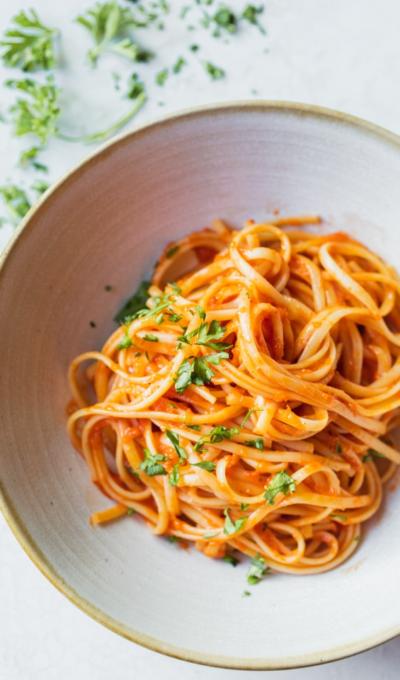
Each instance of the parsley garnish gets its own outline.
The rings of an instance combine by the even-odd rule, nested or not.
[[[203,435],[197,443],[195,444],[194,449],[198,451],[202,451],[203,444],[208,443],[212,444],[221,442],[223,439],[230,440],[235,435],[239,433],[239,428],[228,428],[224,426],[217,426],[212,429],[208,435]]]
[[[381,459],[385,459],[385,456],[375,450],[370,448],[368,451],[367,455],[364,456],[362,462],[364,463],[369,461],[373,459],[373,455],[374,456]]]
[[[156,82],[159,86],[163,86],[168,76],[168,69],[166,68],[164,69],[158,73],[157,73],[155,78]]]
[[[159,342],[159,341],[158,337],[152,334],[145,334],[143,338],[145,340],[151,342]]]
[[[142,281],[134,294],[124,305],[119,311],[114,318],[115,321],[119,323],[123,321],[127,317],[133,317],[138,311],[143,309],[149,297],[148,290],[151,285],[151,281]]]
[[[254,585],[258,584],[263,576],[269,572],[269,567],[265,565],[265,560],[258,554],[252,559],[250,568],[247,575],[247,581],[249,585]]]
[[[22,153],[19,160],[19,167],[25,167],[31,165],[37,170],[43,172],[48,172],[48,167],[40,163],[36,159],[38,154],[42,149],[39,147],[31,147],[31,148],[23,152]]]
[[[209,472],[213,472],[214,471],[216,466],[214,462],[208,461],[203,461],[196,463],[192,463],[192,465],[200,468],[205,470]]]
[[[136,510],[133,508],[128,508],[127,510],[127,514],[128,516],[136,513]]]
[[[187,425],[185,426],[196,431],[199,431],[200,433],[200,426],[196,425]]]
[[[269,485],[265,487],[266,491],[264,495],[267,501],[267,505],[269,504],[274,505],[274,499],[280,492],[286,495],[290,493],[291,495],[296,489],[296,481],[291,477],[287,473],[285,469],[276,474],[273,479]]]
[[[133,342],[128,333],[128,331],[129,325],[126,325],[125,330],[125,332],[121,340],[117,346],[117,350],[122,350],[127,349],[133,346]]]
[[[245,504],[243,503],[238,504],[240,505],[240,509],[243,511],[247,510],[250,506],[250,504],[249,503]]]
[[[168,430],[165,431],[166,435],[172,444],[176,452],[180,458],[187,459],[188,457],[186,450],[182,447],[180,446],[179,441],[179,437],[180,436],[175,433]]]
[[[185,59],[181,57],[179,57],[173,67],[173,72],[174,74],[178,74],[182,69],[183,66],[187,63]]]
[[[175,487],[178,483],[180,478],[180,473],[179,469],[180,461],[178,463],[174,465],[170,473],[169,472],[169,476],[168,480],[170,485],[171,486]]]
[[[185,391],[190,384],[202,385],[209,384],[212,378],[215,374],[207,364],[210,363],[215,365],[219,363],[220,359],[225,359],[230,357],[225,351],[202,358],[200,357],[195,357],[192,363],[188,360],[186,360],[182,363],[177,372],[178,378],[175,379],[175,388],[178,393],[181,394]]]
[[[226,535],[232,535],[241,529],[244,524],[247,521],[247,517],[240,518],[233,523],[229,515],[229,508],[225,509],[223,514],[226,517],[223,530]]]
[[[239,564],[239,560],[235,557],[231,555],[225,555],[222,559],[223,561],[228,563],[235,567]]]
[[[237,21],[236,16],[230,8],[223,4],[217,11],[213,18],[215,23],[220,27],[226,30],[228,33],[233,34],[237,29]]]
[[[254,408],[255,409],[250,409],[247,413],[243,421],[242,422],[240,427],[243,427],[252,414],[259,411],[261,411],[264,409],[260,409]]]
[[[176,295],[181,295],[181,290],[177,285],[176,283],[168,283],[167,285],[173,290]]]
[[[197,52],[199,50],[199,46],[195,44],[194,44],[189,47],[189,49],[193,52]]]
[[[257,16],[258,15],[264,12],[264,5],[257,8],[256,6],[248,4],[242,14],[242,18],[246,19],[248,21],[252,24],[258,26],[261,33],[265,34],[265,29],[259,24]]]
[[[0,46],[6,48],[2,55],[4,65],[10,67],[20,67],[24,72],[30,72],[40,69],[52,69],[56,64],[53,51],[53,40],[59,32],[57,29],[51,29],[46,27],[40,20],[34,9],[19,12],[12,20],[16,27],[6,31],[4,40],[0,42]]]
[[[245,439],[244,444],[250,447],[258,449],[258,450],[263,451],[264,443],[262,438],[255,438],[257,439],[246,440]]]
[[[49,187],[50,186],[48,183],[41,180],[35,180],[31,186],[31,188],[35,191],[40,195],[44,193]]]
[[[167,259],[168,259],[172,258],[175,253],[179,250],[179,245],[177,245],[172,247],[167,251],[166,255]]]
[[[219,532],[217,532],[215,533],[204,534],[203,536],[203,539],[211,539],[219,535]]]
[[[342,447],[340,442],[338,442],[336,448],[336,452],[338,453],[342,453]]]
[[[196,309],[200,318],[203,320],[206,318],[206,313],[203,308],[199,305],[198,306],[197,304]]]
[[[168,459],[166,457],[160,454],[152,454],[146,447],[143,451],[145,456],[145,460],[140,463],[139,468],[144,471],[145,471],[148,476],[166,475],[167,473],[165,468],[158,463],[161,461],[165,461]]]
[[[170,535],[166,537],[169,543],[173,544],[179,541],[180,540],[179,537],[172,535]]]
[[[93,38],[95,46],[88,51],[88,58],[92,65],[95,65],[100,54],[106,52],[111,52],[127,58],[132,62],[147,61],[154,55],[135,44],[132,40],[126,33],[133,27],[138,27],[146,25],[137,21],[129,9],[120,7],[115,1],[112,2],[98,3],[92,8],[87,10],[85,14],[76,18],[76,22],[80,24],[89,31]]]
[[[211,77],[212,80],[215,80],[223,78],[225,76],[225,72],[220,68],[214,65],[210,62],[209,61],[205,61],[204,63],[203,61],[204,67],[207,72]]]
[[[145,87],[144,83],[139,80],[138,74],[134,73],[130,77],[128,84],[128,89],[126,95],[127,98],[132,100],[136,99],[140,96],[145,94]]]
[[[126,465],[124,465],[125,468],[128,472],[134,476],[136,481],[139,482],[140,480],[138,473],[130,466]]]
[[[246,591],[243,592],[243,596],[250,596],[251,594],[250,592],[246,590]]]
[[[30,203],[26,194],[23,190],[14,185],[6,185],[0,188],[0,194],[4,201],[11,223],[16,227],[31,207]]]
[[[17,136],[22,136],[29,133],[35,134],[40,140],[43,146],[45,145],[49,137],[58,135],[57,121],[61,112],[58,103],[58,98],[61,91],[57,88],[51,75],[46,78],[46,84],[41,85],[33,80],[28,78],[20,80],[10,80],[6,81],[5,86],[23,93],[29,98],[19,98],[14,105],[10,107],[9,112],[13,114],[14,134]],[[28,151],[32,155],[33,151]]]
[[[343,521],[347,521],[347,517],[343,515],[339,514],[330,514],[329,517],[333,518],[337,518]]]

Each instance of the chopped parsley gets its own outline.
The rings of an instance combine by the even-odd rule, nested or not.
[[[130,466],[126,465],[124,466],[127,471],[134,476],[136,481],[139,482],[140,480],[138,473]]]
[[[188,424],[185,426],[196,431],[199,431],[200,433],[200,426],[196,425],[188,425]]]
[[[231,555],[226,555],[221,559],[225,562],[230,564],[234,567],[236,567],[239,563],[240,561],[235,557]]]
[[[168,69],[166,68],[164,69],[158,73],[157,73],[155,78],[156,82],[159,86],[163,86],[168,76]]]
[[[247,510],[250,506],[250,504],[249,503],[245,504],[243,503],[238,504],[240,505],[240,509],[243,511]]]
[[[336,448],[336,452],[338,453],[342,453],[342,447],[340,442],[338,442]]]
[[[204,320],[206,317],[206,313],[203,308],[199,305],[197,305],[196,308],[198,314],[201,319]]]
[[[246,590],[246,591],[243,592],[243,596],[250,596],[251,594],[250,592]]]
[[[347,517],[343,515],[339,514],[330,514],[329,517],[334,518],[335,518],[339,519],[343,521],[347,521]]]
[[[214,65],[210,62],[208,61],[204,61],[203,63],[206,71],[210,76],[212,80],[222,79],[225,75],[225,71],[222,69]]]
[[[213,472],[214,471],[216,466],[214,462],[208,461],[203,461],[196,463],[192,463],[192,465],[200,468],[205,470],[209,472]]]
[[[258,449],[258,450],[263,451],[264,445],[263,439],[261,438],[257,438],[255,439],[245,440],[244,443],[247,446]]]
[[[193,52],[197,52],[199,50],[199,46],[195,44],[193,44],[188,48]]]
[[[242,422],[240,427],[244,428],[243,427],[252,414],[259,411],[261,411],[264,409],[254,408],[255,409],[250,409],[245,416],[244,420]]]
[[[149,476],[167,475],[167,471],[159,462],[168,460],[167,458],[160,454],[152,454],[148,449],[144,448],[143,451],[145,456],[145,460],[140,463],[139,468],[145,472]]]
[[[166,254],[167,259],[169,259],[173,257],[173,255],[177,253],[179,249],[179,245],[175,245],[168,250]]]
[[[128,508],[127,511],[127,515],[131,515],[136,513],[136,510],[133,508]]]
[[[247,517],[240,518],[233,523],[229,515],[229,508],[226,508],[223,513],[225,517],[224,530],[223,528],[224,533],[228,535],[232,535],[239,531],[247,520]]]
[[[122,322],[126,317],[132,317],[140,310],[144,308],[149,297],[148,291],[151,285],[151,281],[142,281],[136,291],[133,295],[123,306],[119,311],[113,319],[118,323]]]
[[[186,450],[182,447],[180,446],[179,441],[179,437],[180,436],[175,433],[168,430],[166,430],[165,433],[168,438],[172,444],[177,454],[180,458],[187,459],[188,457]]]
[[[15,26],[5,32],[5,38],[0,42],[0,46],[6,48],[2,55],[4,65],[8,67],[17,67],[26,72],[30,72],[40,69],[52,69],[56,64],[53,49],[53,40],[60,32],[56,29],[52,29],[45,26],[39,18],[34,9],[24,11],[20,11],[12,20]]]
[[[137,73],[133,73],[130,77],[128,84],[128,89],[126,93],[126,97],[133,100],[138,98],[140,96],[145,95],[145,91],[146,92],[144,83],[140,81]]]
[[[373,456],[374,456],[381,459],[386,459],[386,457],[374,449],[370,448],[368,451],[367,455],[364,456],[362,462],[365,463],[371,460],[373,460]]]
[[[0,194],[5,204],[10,221],[13,226],[16,227],[29,210],[31,206],[25,191],[12,184],[0,187]]]
[[[168,283],[167,285],[173,290],[176,295],[181,295],[181,290],[177,285],[176,283]]]
[[[258,26],[261,33],[265,34],[265,29],[259,24],[258,19],[258,15],[263,13],[264,9],[264,6],[256,7],[252,4],[247,5],[242,14],[242,18],[247,20],[251,24]]]
[[[208,435],[203,435],[197,443],[195,444],[194,449],[197,451],[202,451],[203,444],[208,443],[212,444],[221,442],[223,439],[230,440],[235,435],[239,433],[239,428],[228,428],[224,426],[217,426],[212,429]]]
[[[169,543],[173,544],[179,542],[179,537],[172,535],[170,535],[166,537]]]
[[[269,485],[265,487],[266,491],[264,495],[267,501],[267,505],[274,505],[274,499],[280,492],[286,495],[290,493],[291,495],[296,489],[296,481],[291,477],[287,473],[285,469],[276,474],[273,479]]]
[[[237,21],[236,16],[232,10],[226,5],[222,5],[217,11],[213,18],[213,19],[217,26],[225,30],[231,34],[235,33],[237,29]]]
[[[180,461],[178,463],[174,465],[169,475],[168,479],[170,486],[174,487],[178,484],[180,477],[180,473],[179,469]]]
[[[247,581],[249,585],[255,585],[259,583],[263,576],[269,572],[270,568],[265,565],[265,561],[258,553],[252,560],[247,576]]]
[[[133,346],[133,342],[128,333],[128,329],[129,327],[128,324],[125,328],[125,331],[123,336],[117,347],[118,350],[122,350],[127,349]]]
[[[203,535],[203,539],[211,539],[219,535],[219,532],[214,532],[216,533],[211,533],[205,534]]]
[[[174,74],[178,74],[182,69],[185,64],[187,63],[185,59],[181,57],[179,57],[173,67],[173,69],[172,69]]]
[[[159,341],[158,337],[152,334],[145,334],[143,338],[145,340],[151,342],[159,342]]]

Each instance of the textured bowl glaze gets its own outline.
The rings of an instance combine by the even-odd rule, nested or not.
[[[233,569],[226,563],[210,560],[193,550],[185,551],[149,533],[138,519],[130,517],[96,529],[89,527],[89,514],[110,504],[90,482],[87,467],[71,446],[65,432],[66,405],[70,397],[66,377],[68,362],[80,351],[99,348],[115,326],[111,319],[119,306],[151,268],[166,243],[221,217],[239,226],[244,218],[262,219],[278,208],[282,214],[319,213],[325,220],[324,229],[346,229],[395,266],[400,266],[400,139],[367,123],[333,112],[301,105],[259,102],[207,107],[171,116],[128,133],[103,146],[48,191],[27,215],[2,259],[0,278],[0,420],[0,503],[9,524],[29,556],[56,587],[89,614],[118,633],[157,651],[199,663],[238,668],[268,669],[293,667],[328,661],[364,650],[400,633],[400,541],[400,492],[388,492],[383,512],[369,526],[356,553],[343,567],[318,576],[273,575],[251,590],[251,597],[241,597],[246,585],[247,564]]]

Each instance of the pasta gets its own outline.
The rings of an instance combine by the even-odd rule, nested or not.
[[[392,478],[400,459],[390,432],[400,421],[400,279],[392,269],[368,249],[341,231],[325,235],[304,226],[319,223],[319,217],[303,216],[256,224],[250,219],[239,232],[217,219],[208,229],[186,236],[167,248],[157,264],[142,309],[130,316],[109,338],[101,351],[84,352],[71,363],[69,377],[74,403],[67,427],[73,445],[85,458],[93,481],[116,505],[91,516],[95,525],[128,514],[140,515],[151,532],[191,543],[208,557],[229,557],[237,550],[268,568],[295,575],[324,572],[344,562],[358,546],[361,524],[374,515],[381,504],[383,485]],[[167,283],[184,266],[190,266],[189,273],[180,274],[176,283]],[[95,392],[91,403],[85,399],[89,387]]]

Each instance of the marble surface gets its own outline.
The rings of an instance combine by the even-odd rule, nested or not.
[[[52,0],[35,0],[34,6],[45,23],[63,28],[60,49],[61,67],[55,71],[56,82],[63,88],[61,128],[67,134],[93,133],[108,126],[128,111],[131,103],[123,97],[128,76],[135,70],[146,80],[149,99],[134,121],[140,123],[165,113],[197,104],[242,99],[276,99],[306,102],[338,109],[362,117],[400,134],[400,43],[398,36],[400,5],[396,0],[288,0],[267,0],[261,21],[267,32],[265,37],[256,28],[243,24],[239,33],[232,37],[216,39],[198,23],[201,13],[194,0],[170,0],[171,13],[164,18],[165,31],[151,30],[138,32],[141,43],[158,53],[152,64],[136,66],[121,58],[105,54],[94,71],[85,62],[85,54],[90,45],[89,35],[72,20],[90,3],[74,0],[57,3]],[[107,630],[78,610],[47,582],[19,546],[4,520],[0,517],[0,680],[105,680],[112,676],[151,680],[161,675],[166,679],[180,677],[190,680],[218,680],[234,676],[240,680],[250,677],[250,672],[206,668],[161,656],[125,640]],[[400,661],[400,638],[375,649],[347,660],[308,669],[263,673],[258,676],[288,680],[347,680],[359,675],[366,680],[396,680]],[[16,168],[19,152],[29,146],[29,142],[11,137],[9,125],[0,124],[0,186],[11,182],[28,189],[37,176],[33,171]],[[49,165],[48,181],[53,181],[91,150],[83,145],[51,140],[42,160]],[[0,0],[0,34],[4,31],[17,9],[30,6],[32,2]],[[181,55],[188,62],[179,75],[170,76],[163,87],[155,85],[155,74],[166,66],[171,67]],[[226,78],[212,82],[201,65],[204,58],[226,70]],[[0,85],[0,112],[4,115],[15,96]],[[0,67],[0,83],[9,78],[20,77],[19,71]],[[0,231],[0,248],[4,247],[13,229],[6,224]],[[246,3],[241,0],[230,0],[229,5],[240,11]],[[192,6],[183,22],[178,15],[183,5]],[[115,90],[113,72],[121,76],[119,92]],[[197,43],[201,49],[194,55],[187,47]]]

